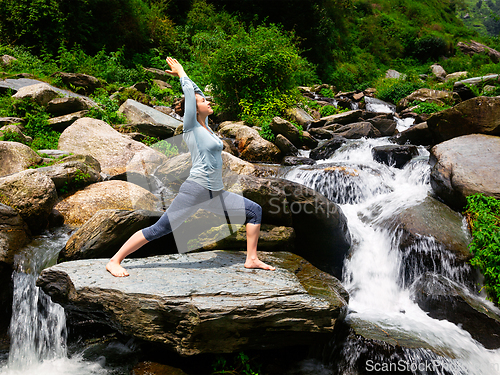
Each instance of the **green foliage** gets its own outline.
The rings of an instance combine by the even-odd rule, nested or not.
[[[332,105],[324,105],[326,106],[322,106],[319,110],[321,117],[325,117],[340,113],[348,111],[350,109],[344,109],[336,107]]]
[[[469,247],[474,256],[471,262],[472,265],[479,268],[484,276],[484,286],[490,297],[496,304],[500,304],[500,201],[492,197],[487,197],[482,194],[476,194],[467,197],[466,213],[471,230],[473,239]]]
[[[308,71],[312,77],[313,71],[306,61],[301,57],[297,48],[293,42],[293,35],[285,33],[276,25],[251,27],[248,32],[241,29],[211,55],[209,77],[214,86],[214,95],[222,109],[236,115],[244,113],[248,116],[249,112],[256,113],[256,109],[251,107],[264,108],[267,113],[269,108],[273,108],[286,101],[288,96],[292,95],[294,88]],[[300,78],[298,72],[302,73]]]
[[[267,122],[263,123],[262,122],[261,129],[259,132],[259,135],[263,138],[271,142],[273,142],[276,138],[276,136],[270,127],[270,124]]]
[[[385,78],[381,80],[379,85],[377,86],[377,90],[376,95],[379,99],[397,104],[400,100],[415,91],[425,86],[421,82],[404,79]]]
[[[159,152],[160,152],[169,157],[175,156],[179,154],[179,152],[178,147],[174,144],[171,143],[168,139],[166,140],[161,140],[161,141],[154,137],[149,137],[143,142],[148,145]]]
[[[410,107],[414,106],[418,106],[416,108],[412,109],[412,112],[419,114],[424,114],[422,113],[430,114],[441,111],[452,107],[450,106],[444,105],[440,105],[435,103],[427,102],[415,101],[410,104]]]
[[[87,115],[89,117],[102,120],[109,124],[115,125],[120,124],[126,123],[126,119],[124,115],[118,112],[120,104],[119,104],[118,100],[110,98],[108,93],[103,89],[97,89],[95,93],[91,97],[98,105],[90,109]]]
[[[4,141],[15,142],[26,144],[25,140],[24,139],[21,135],[14,131],[10,130],[0,131],[0,141]]]
[[[243,352],[238,353],[234,355],[234,356],[230,364],[226,356],[218,355],[212,365],[212,375],[226,374],[243,375],[257,375],[261,372],[259,364],[255,364],[255,361],[251,359],[248,355]]]
[[[58,190],[59,192],[64,194],[69,192],[72,191],[78,190],[85,186],[87,184],[87,180],[91,178],[90,174],[84,172],[80,170],[77,170],[72,180],[70,181],[65,181],[64,185],[60,188]]]

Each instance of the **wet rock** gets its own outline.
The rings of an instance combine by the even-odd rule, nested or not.
[[[283,159],[282,164],[285,166],[309,165],[313,165],[317,163],[314,159],[305,157],[300,157],[288,156],[284,158]]]
[[[433,135],[429,129],[427,123],[423,122],[415,125],[401,132],[390,138],[391,141],[401,145],[407,144],[428,146],[436,143],[434,139]]]
[[[500,199],[500,165],[497,157],[500,153],[500,137],[477,134],[472,134],[455,138],[437,145],[431,149],[430,163],[432,167],[431,174],[431,185],[437,195],[441,198],[451,207],[458,210],[462,210],[466,203],[466,197],[473,194],[480,193]]]
[[[27,225],[16,210],[9,206],[0,203],[0,263],[2,262],[13,267],[14,257],[19,249],[20,249],[30,241],[31,237],[30,231]]]
[[[175,130],[182,122],[153,108],[128,98],[127,101],[120,106],[119,112],[124,114],[129,122],[132,123],[127,127],[135,131],[138,131],[153,137],[157,137],[163,139],[173,136]]]
[[[47,227],[49,216],[57,200],[57,194],[55,186],[51,179],[40,173],[35,170],[26,170],[0,178],[0,202],[15,209],[27,224],[31,231],[35,234],[39,233]]]
[[[314,137],[321,140],[329,139],[333,138],[335,133],[331,130],[327,130],[325,126],[320,128],[313,128],[309,129],[309,133]],[[341,125],[337,126],[341,128]]]
[[[390,145],[386,146],[378,146],[372,148],[372,155],[374,160],[381,163],[398,168],[403,168],[413,157],[418,155],[418,150],[416,146],[408,145],[402,145],[398,146],[394,145]]]
[[[42,158],[34,151],[29,147],[21,143],[15,142],[0,141],[0,177],[19,172],[24,170],[32,166],[38,165],[42,163]]]
[[[461,327],[470,333],[473,338],[478,341],[487,349],[496,349],[500,348],[500,311],[491,303],[489,303],[477,296],[472,295],[462,286],[444,276],[431,273],[426,273],[412,285],[412,292],[413,298],[421,308],[429,314],[432,318],[442,320],[447,320]]]
[[[299,152],[297,148],[284,136],[282,134],[278,134],[275,139],[274,143],[280,150],[283,156],[297,156]]]
[[[240,123],[224,122],[219,127],[218,131],[221,135],[232,138],[235,138],[238,146],[239,157],[245,160],[253,162],[278,162],[281,158],[281,151],[277,146],[261,137],[258,132],[258,131]]]
[[[396,130],[397,123],[395,119],[393,114],[386,114],[365,120],[372,124],[375,128],[379,130],[381,136],[391,136],[395,134]]]
[[[463,102],[449,109],[436,113],[429,118],[427,122],[429,128],[432,132],[437,140],[444,141],[464,135],[477,133],[481,134],[500,135],[500,97],[477,97]]]
[[[278,267],[276,271],[246,270],[243,266],[245,259],[245,252],[214,251],[183,255],[170,255],[138,259],[128,259],[124,263],[131,275],[126,278],[114,278],[105,269],[106,260],[83,260],[63,263],[44,270],[36,283],[55,301],[62,304],[69,315],[82,320],[93,320],[143,340],[159,343],[183,355],[192,355],[202,353],[227,353],[242,350],[280,347],[301,344],[316,343],[330,337],[337,320],[344,317],[348,296],[337,279],[318,270],[301,258],[289,253],[260,253],[263,260]]]
[[[59,141],[58,149],[79,154],[90,155],[99,161],[103,172],[112,175],[126,172],[126,167],[131,158],[138,152],[149,149],[146,145],[132,140],[116,131],[109,125],[103,121],[89,118],[83,118],[76,121],[61,134]]]
[[[380,137],[381,135],[380,131],[376,128],[369,122],[356,122],[358,123],[347,124],[333,132],[338,135],[347,139],[357,139],[365,137],[375,138],[376,137]]]
[[[47,112],[54,116],[61,116],[70,114],[91,109],[95,104],[86,98],[82,97],[57,97],[48,102],[46,109]]]
[[[45,83],[34,84],[36,85],[27,86],[23,87],[18,90],[16,94],[13,95],[13,98],[20,99],[28,98],[38,103],[39,105],[44,106],[53,99],[59,95],[57,91],[55,90],[49,85]]]
[[[318,160],[327,159],[334,154],[337,149],[338,149],[347,142],[347,139],[339,135],[335,135],[334,137],[320,146],[312,150],[309,155],[310,159]]]
[[[54,208],[62,213],[65,218],[65,224],[72,226],[81,226],[88,220],[98,211],[104,209],[111,209],[134,210],[140,209],[154,211],[156,208],[157,199],[152,193],[141,187],[134,184],[122,181],[105,181],[93,184],[60,201]]]
[[[324,127],[323,126],[335,123],[343,125],[349,124],[358,121],[364,111],[360,110],[353,110],[329,116],[323,117],[319,120],[311,122],[310,128]]]

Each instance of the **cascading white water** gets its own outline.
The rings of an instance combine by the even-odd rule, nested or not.
[[[46,267],[54,264],[58,253],[65,244],[70,235],[65,232],[66,228],[60,228],[58,232],[47,236],[42,236],[34,241],[15,257],[15,271],[13,275],[14,289],[12,315],[9,331],[11,344],[7,363],[0,363],[0,374],[19,375],[31,374],[42,375],[62,375],[72,374],[79,375],[102,374],[107,372],[97,363],[84,362],[78,354],[68,359],[66,322],[64,310],[60,305],[53,303],[47,295],[39,288],[35,284],[38,274]]]
[[[432,319],[412,301],[411,289],[402,278],[405,258],[399,248],[398,230],[392,225],[394,217],[404,209],[422,202],[431,192],[429,177],[428,152],[421,147],[419,155],[402,169],[393,168],[373,161],[371,147],[391,144],[386,138],[353,140],[340,148],[330,159],[319,161],[319,167],[298,167],[289,171],[284,177],[313,188],[339,204],[347,218],[353,244],[351,255],[345,264],[343,284],[350,293],[349,312],[346,321],[355,320],[369,322],[387,332],[394,332],[419,339],[446,356],[438,356],[428,349],[405,350],[403,363],[413,367],[410,373],[427,374],[466,374],[489,375],[500,374],[500,350],[488,350],[472,338],[470,334],[456,325],[445,320]],[[463,270],[454,268],[448,259],[442,258],[438,269],[434,270],[457,282],[462,283]],[[423,252],[437,251],[435,240],[431,238],[423,238],[413,250]],[[345,358],[350,358],[347,362],[356,360],[357,353],[363,350],[351,341],[342,350]],[[375,371],[377,364],[373,363],[365,371]],[[421,271],[415,265],[414,278]],[[414,367],[423,364],[428,367]]]

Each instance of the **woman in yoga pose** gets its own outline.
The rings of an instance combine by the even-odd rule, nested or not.
[[[128,272],[120,265],[123,259],[149,242],[173,231],[200,208],[222,215],[244,213],[247,237],[247,254],[244,268],[259,268],[267,270],[274,270],[275,268],[262,262],[257,255],[257,246],[260,230],[262,211],[261,206],[250,200],[234,193],[223,190],[222,175],[222,142],[208,126],[208,116],[214,112],[203,93],[194,82],[189,79],[180,63],[175,59],[168,57],[167,62],[170,68],[166,72],[174,76],[179,77],[185,98],[185,108],[183,128],[184,132],[183,137],[191,153],[192,165],[189,176],[181,186],[178,194],[161,218],[153,225],[137,232],[130,237],[110,260],[105,268],[113,275],[118,277],[129,276]]]

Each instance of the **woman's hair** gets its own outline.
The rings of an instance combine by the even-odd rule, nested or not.
[[[181,98],[178,102],[175,103],[174,107],[175,113],[181,116],[182,117],[184,116],[185,108],[185,98]]]

